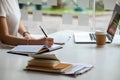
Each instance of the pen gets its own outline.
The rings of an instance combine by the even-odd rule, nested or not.
[[[43,33],[44,33],[45,37],[49,37],[47,35],[41,26],[39,26]]]

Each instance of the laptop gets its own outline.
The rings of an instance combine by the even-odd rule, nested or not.
[[[119,24],[120,16],[120,12],[119,14],[118,8],[118,6],[120,10],[120,6],[118,2],[115,6],[115,7],[113,11],[111,19],[109,23],[109,25],[107,31],[106,43],[111,43],[112,42],[116,32],[117,28]],[[89,32],[76,32],[72,35],[74,35],[74,42],[77,43],[95,43],[96,42],[96,38],[95,33]]]

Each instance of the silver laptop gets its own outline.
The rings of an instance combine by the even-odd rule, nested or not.
[[[107,31],[106,43],[111,43],[113,40],[115,33],[117,29],[118,24],[119,26],[120,14],[120,10],[117,9],[120,9],[120,7],[119,3],[116,3],[112,16],[110,21],[109,24]],[[85,32],[75,32],[74,35],[74,39],[75,43],[95,43],[96,42],[96,38],[95,33]]]

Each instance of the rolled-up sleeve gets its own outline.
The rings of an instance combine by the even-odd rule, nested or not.
[[[0,16],[2,16],[6,17],[5,4],[3,4],[2,0],[0,0]]]

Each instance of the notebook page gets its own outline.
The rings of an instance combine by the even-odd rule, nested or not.
[[[43,48],[43,45],[19,45],[17,46],[10,51],[15,52],[23,52],[32,53],[36,53]]]
[[[62,48],[62,45],[53,44],[50,48],[48,48],[50,51]]]

